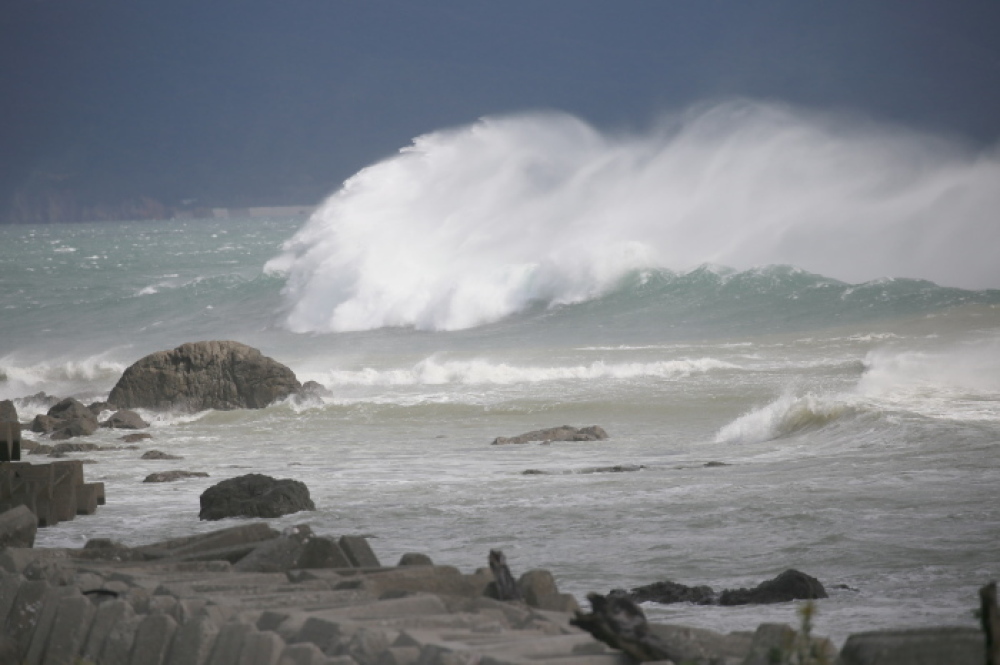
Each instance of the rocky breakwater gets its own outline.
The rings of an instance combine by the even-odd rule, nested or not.
[[[263,408],[274,402],[302,392],[302,386],[291,369],[247,345],[232,341],[204,341],[184,344],[172,350],[157,352],[146,356],[127,368],[109,395],[108,401],[124,409],[145,408],[149,409],[198,411],[210,409],[227,410],[246,408]]]
[[[550,573],[538,570],[525,573],[517,582],[523,601],[501,601],[489,596],[493,576],[488,568],[465,574],[454,567],[434,565],[426,555],[403,557],[423,565],[382,566],[363,536],[322,537],[303,525],[278,534],[264,523],[251,523],[211,533],[131,548],[106,541],[91,541],[82,549],[9,548],[0,553],[0,662],[57,663],[91,662],[106,665],[195,665],[233,663],[279,665],[343,665],[488,663],[505,664],[626,665],[630,660],[568,624],[576,600],[559,592]]]
[[[961,628],[871,632],[851,636],[838,654],[829,642],[783,624],[763,624],[755,631],[724,634],[690,627],[648,623],[639,607],[626,597],[591,595],[591,612],[580,611],[574,597],[559,592],[552,574],[536,569],[517,577],[485,567],[470,573],[435,564],[427,554],[407,553],[396,566],[383,566],[363,536],[317,536],[307,524],[278,532],[264,522],[252,522],[217,531],[130,548],[106,539],[90,540],[82,549],[34,549],[13,537],[0,552],[0,663],[98,663],[102,665],[624,665],[649,661],[662,665],[765,665],[773,662],[854,665],[982,665],[985,646],[982,632]],[[22,531],[31,527],[17,516],[0,515],[0,523]],[[984,615],[995,616],[995,591]],[[499,552],[490,552],[489,564],[504,560]],[[604,644],[608,638],[622,645],[623,651]]]

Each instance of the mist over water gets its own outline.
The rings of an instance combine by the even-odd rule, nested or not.
[[[610,291],[631,271],[649,268],[686,271],[706,262],[741,268],[784,263],[853,283],[888,277],[914,277],[965,288],[1000,287],[1000,265],[995,256],[1000,204],[1000,162],[996,149],[978,152],[946,139],[850,119],[765,103],[732,102],[671,115],[643,134],[605,134],[572,116],[554,113],[488,117],[468,126],[423,134],[396,155],[360,171],[327,200],[266,269],[287,274],[285,326],[296,332],[361,330],[404,325],[429,330],[457,330],[496,321],[533,304],[555,305],[587,301]]]

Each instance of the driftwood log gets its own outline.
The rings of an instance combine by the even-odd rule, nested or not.
[[[588,597],[592,607],[591,614],[578,610],[570,623],[588,632],[600,641],[625,653],[640,662],[667,660],[681,662],[682,654],[673,652],[665,643],[654,634],[650,633],[646,618],[641,608],[633,601],[622,595],[603,596],[592,592]]]
[[[488,559],[489,565],[495,579],[497,595],[497,599],[502,601],[517,600],[521,600],[521,594],[516,582],[506,562],[505,556],[501,550],[490,550]]]
[[[986,655],[986,665],[1000,665],[1000,611],[998,611],[997,590],[997,582],[992,582],[980,589],[980,597],[981,603],[980,618],[985,635]]]

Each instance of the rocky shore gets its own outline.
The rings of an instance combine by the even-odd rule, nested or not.
[[[383,566],[363,536],[319,537],[306,524],[278,533],[263,522],[250,522],[205,534],[129,548],[107,540],[92,540],[80,549],[38,549],[27,546],[6,546],[0,553],[0,663],[136,665],[625,665],[638,660],[610,647],[576,626],[596,616],[580,610],[575,598],[559,592],[553,574],[544,570],[528,570],[515,580],[515,599],[506,600],[490,567],[464,573],[455,567],[434,565],[427,554],[408,554],[395,566]],[[721,633],[688,627],[646,623],[642,616],[640,632],[674,657],[642,661],[669,664],[766,665],[770,663],[839,663],[843,665],[983,664],[984,640],[981,632],[960,627],[852,635],[838,653],[833,644],[783,624],[763,624],[754,632]]]
[[[221,482],[203,493],[201,519],[239,518],[241,524],[199,535],[130,547],[105,539],[91,540],[81,549],[33,548],[35,529],[96,509],[104,486],[83,483],[81,460],[45,464],[51,476],[23,502],[12,483],[0,483],[0,664],[133,665],[624,665],[635,662],[686,665],[982,665],[987,649],[998,650],[981,630],[955,627],[853,634],[841,647],[811,633],[812,599],[794,606],[791,600],[825,598],[821,582],[793,569],[752,589],[716,590],[668,581],[588,597],[589,605],[559,591],[553,572],[538,569],[512,575],[499,551],[483,552],[484,567],[471,572],[434,564],[429,553],[408,553],[395,565],[383,565],[363,535],[318,535],[305,523],[280,533],[258,519],[315,509],[303,483],[251,474]],[[299,383],[290,369],[237,342],[200,342],[147,356],[128,368],[106,402],[85,406],[70,398],[54,401],[48,413],[35,416],[30,429],[54,440],[84,436],[100,427],[133,430],[149,426],[130,408],[213,409],[261,408],[277,400],[311,394],[322,387]],[[789,617],[800,611],[799,625],[762,624],[754,631],[728,633],[648,622],[638,602],[732,605],[789,602]],[[42,467],[18,461],[21,447],[43,447],[20,438],[21,425],[12,403],[0,403],[4,460],[0,467],[26,487],[27,470]],[[602,427],[561,426],[493,440],[494,445],[607,440]],[[54,456],[98,448],[94,443],[59,443],[45,451]],[[166,482],[201,472],[169,471],[147,477],[145,482]],[[586,468],[579,473],[638,471],[641,466]],[[983,613],[997,623],[995,592],[989,604],[984,601]],[[143,459],[181,459],[153,449]],[[97,416],[113,411],[103,423]]]

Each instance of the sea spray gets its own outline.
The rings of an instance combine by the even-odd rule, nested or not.
[[[547,306],[585,301],[610,292],[626,274],[646,268],[685,270],[709,261],[740,268],[784,262],[840,279],[859,282],[889,275],[925,278],[965,288],[1000,284],[1000,267],[994,257],[995,210],[1000,206],[1000,164],[994,151],[977,155],[943,139],[872,125],[855,126],[842,119],[770,104],[733,102],[674,115],[643,135],[606,135],[572,116],[555,113],[486,118],[468,126],[422,135],[397,155],[360,171],[326,202],[265,269],[287,274],[285,325],[295,332],[365,330],[391,325],[430,330],[457,330],[496,321],[537,303]]]

